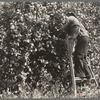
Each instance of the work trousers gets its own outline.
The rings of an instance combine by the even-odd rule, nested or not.
[[[75,50],[73,60],[75,65],[74,69],[75,67],[75,73],[77,77],[85,77],[90,78],[91,77],[91,73],[88,65],[87,57],[88,47],[89,37],[87,36],[78,36],[77,38],[77,42],[75,48]]]

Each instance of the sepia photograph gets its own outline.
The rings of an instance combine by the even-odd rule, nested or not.
[[[32,98],[61,98],[59,99],[68,98],[100,98],[100,2],[87,2],[79,1],[81,2],[59,1],[32,1],[26,2],[0,2],[0,98],[4,99],[5,98],[25,98],[23,99]]]

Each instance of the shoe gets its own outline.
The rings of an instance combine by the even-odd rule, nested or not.
[[[86,75],[86,78],[90,80],[91,78],[91,76],[90,75]]]

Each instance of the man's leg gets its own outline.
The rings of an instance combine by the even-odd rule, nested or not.
[[[77,54],[74,54],[74,61],[75,67],[74,65],[75,71],[76,78],[77,77],[81,77],[82,78],[86,77],[84,72],[83,59],[81,58],[83,58],[81,54],[81,56]]]
[[[87,48],[89,39],[87,36],[78,36],[77,39],[77,43],[75,49],[74,60],[76,73],[83,77],[83,76],[87,77],[88,76],[89,77],[90,76],[90,72],[88,68],[87,62],[85,58],[86,55],[88,50],[88,46]]]

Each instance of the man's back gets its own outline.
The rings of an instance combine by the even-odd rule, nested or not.
[[[75,28],[77,28],[78,26],[79,30],[79,35],[82,36],[88,36],[88,33],[84,26],[83,27],[82,23],[79,22],[78,19],[73,16],[69,16],[68,19],[69,20],[68,24],[69,28],[68,26],[69,29],[67,29],[72,31],[68,31],[73,33],[72,34],[75,32],[74,29]],[[70,34],[71,33],[69,33],[69,34]]]

